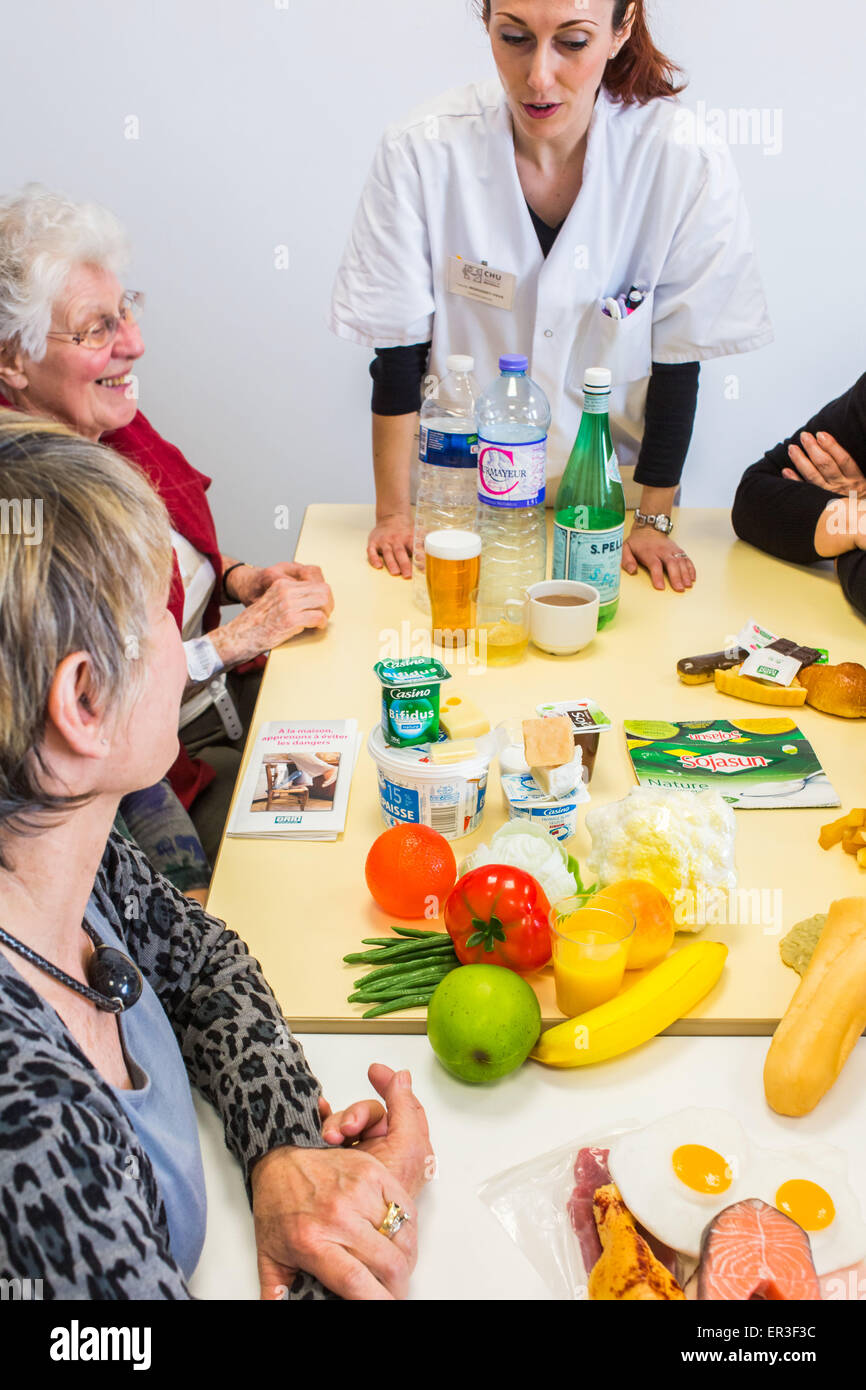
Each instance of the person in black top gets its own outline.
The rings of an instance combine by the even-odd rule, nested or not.
[[[733,528],[741,539],[782,560],[805,565],[833,557],[843,593],[858,612],[866,617],[866,373],[849,390],[817,412],[801,430],[765,454],[763,459],[747,469],[737,490],[732,513]]]

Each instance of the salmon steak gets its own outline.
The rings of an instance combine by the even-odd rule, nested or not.
[[[709,1223],[703,1234],[698,1275],[698,1300],[768,1301],[821,1301],[821,1289],[812,1258],[809,1236],[797,1223],[774,1207],[757,1198],[748,1198],[725,1208]]]

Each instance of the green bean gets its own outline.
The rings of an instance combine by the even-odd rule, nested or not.
[[[414,971],[420,968],[448,963],[453,960],[456,964],[456,956],[443,952],[438,954],[425,955],[416,960],[395,963],[371,970],[362,978],[354,982],[356,988],[367,982],[380,982],[387,978],[399,979],[400,976]]]
[[[388,1013],[396,1012],[416,1007],[426,1007],[432,997],[432,991],[384,1002],[376,1007],[368,1010],[363,1015],[363,1019],[370,1019]]]
[[[392,992],[382,992],[378,994],[369,994],[359,991],[355,991],[348,996],[348,1002],[355,1002],[364,1004],[366,1006],[383,1000],[399,998],[403,997],[404,991],[396,990]]]
[[[342,958],[344,962],[350,964],[381,964],[387,962],[417,958],[422,948],[416,943],[410,944],[402,943],[394,947],[384,947],[366,952],[348,954]],[[428,946],[424,945],[423,949],[433,952],[449,951],[453,948],[450,940]]]
[[[435,986],[451,972],[456,967],[452,966],[444,970],[420,972],[416,975],[410,976],[398,981],[385,982],[371,986],[362,986],[357,992],[368,998],[383,997],[393,997],[412,991],[417,987],[430,985]]]
[[[378,971],[361,979],[355,987],[363,989],[385,986],[396,987],[412,981],[417,977],[423,975],[440,975],[454,969],[458,964],[456,959],[445,958],[445,960],[424,964],[413,970],[409,970],[394,974],[378,975]]]
[[[362,944],[373,946],[402,946],[408,948],[420,949],[426,945],[443,944],[451,940],[447,933],[419,932],[413,934],[411,938],[404,937],[402,932],[396,940],[393,936],[388,938],[383,937],[362,939]]]
[[[362,953],[372,959],[378,959],[382,960],[403,957],[411,957],[431,950],[435,951],[449,948],[454,944],[447,937],[432,943],[422,942],[416,939],[409,941],[401,939],[386,946],[373,947]]]
[[[362,939],[362,944],[370,946],[402,946],[407,947],[413,944],[408,941],[392,937],[388,938],[382,937],[376,938],[366,938]]]
[[[433,940],[435,938],[447,938],[449,934],[428,930],[414,929],[400,926],[393,924],[392,930],[402,936]]]

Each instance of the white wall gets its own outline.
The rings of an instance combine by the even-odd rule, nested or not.
[[[137,250],[129,285],[148,291],[140,404],[157,427],[215,480],[211,497],[223,549],[260,563],[289,556],[307,502],[371,500],[368,352],[333,339],[324,324],[330,289],[359,191],[382,126],[430,94],[493,72],[485,37],[464,0],[60,0],[28,0],[5,15],[3,37],[3,187],[33,179],[110,205],[129,226]],[[866,128],[860,0],[655,0],[657,35],[692,77],[685,100],[693,106],[782,110],[782,152],[773,158],[751,145],[734,148],[753,218],[778,341],[760,353],[705,367],[700,412],[686,477],[685,500],[694,505],[725,505],[742,468],[863,371],[864,277],[861,270],[866,175],[859,136]],[[274,529],[274,508],[288,504],[294,524],[289,535]],[[275,269],[275,247],[288,247],[289,269]],[[739,377],[739,400],[726,399],[725,378]]]

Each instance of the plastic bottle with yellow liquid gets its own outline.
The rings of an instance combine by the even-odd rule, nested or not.
[[[510,354],[500,358],[500,376],[482,393],[477,408],[479,448],[478,513],[476,528],[482,539],[477,638],[478,656],[492,665],[510,664],[524,655],[529,639],[525,600],[525,588],[546,578],[547,543],[545,509],[546,455],[551,412],[543,390],[528,375],[528,358]]]

